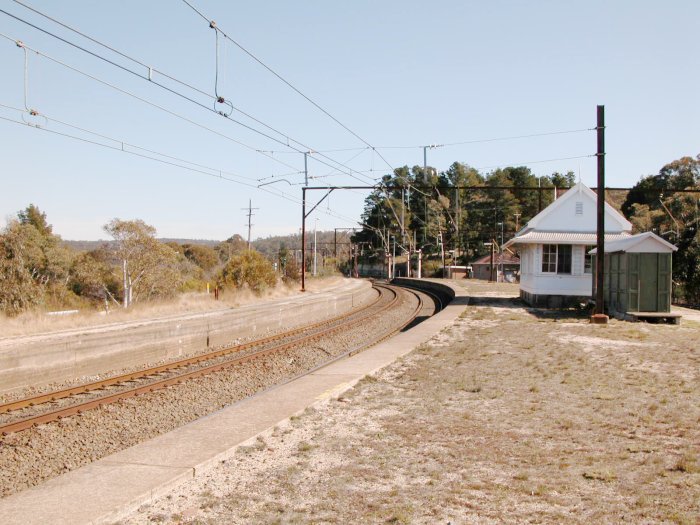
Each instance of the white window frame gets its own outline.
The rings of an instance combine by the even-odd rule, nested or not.
[[[542,244],[542,256],[540,269],[543,274],[556,274],[557,267],[558,245],[554,244]],[[549,268],[551,268],[553,263],[554,271],[549,270],[545,270],[545,264]],[[553,247],[554,251],[552,253],[551,249],[546,248],[549,247]],[[551,261],[553,256],[553,262]]]
[[[573,247],[570,245],[551,244],[542,244],[542,258],[540,267],[542,274],[551,275],[573,275]],[[559,246],[569,246],[571,251],[569,257],[569,272],[559,272]],[[553,252],[549,249],[548,253],[545,253],[546,247],[552,247],[554,248]],[[544,270],[546,264],[549,269],[553,266],[554,270]],[[547,262],[545,263],[545,258],[547,258]],[[552,255],[553,257],[553,263],[552,260]]]

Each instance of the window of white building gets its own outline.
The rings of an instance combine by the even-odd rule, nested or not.
[[[588,253],[596,246],[584,246],[584,273],[591,274],[593,273],[593,262],[594,256]]]
[[[543,245],[542,258],[542,273],[572,274],[572,245],[565,245],[545,244]]]

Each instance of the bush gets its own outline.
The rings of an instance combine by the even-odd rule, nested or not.
[[[255,251],[248,251],[240,255],[233,256],[222,270],[219,276],[219,284],[225,287],[231,287],[240,288],[247,287],[258,294],[268,287],[275,287],[277,280],[276,275],[272,265],[263,255]]]
[[[428,277],[442,277],[442,264],[440,260],[424,260],[422,266],[422,270],[423,276]]]
[[[300,281],[301,276],[299,266],[294,257],[287,259],[286,263],[283,270],[283,276],[282,278],[285,283],[289,284]]]

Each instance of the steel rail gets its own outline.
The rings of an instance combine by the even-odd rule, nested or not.
[[[210,374],[231,366],[244,363],[265,355],[281,351],[346,330],[349,326],[358,325],[370,318],[382,313],[395,305],[399,299],[399,295],[397,291],[387,286],[374,284],[375,288],[383,288],[394,294],[393,299],[377,311],[340,325],[299,338],[289,342],[261,350],[257,352],[208,366],[170,378],[164,379],[117,393],[28,417],[9,423],[0,425],[0,433],[4,435],[25,430],[34,426],[58,420],[125,399],[134,397],[180,383],[186,380]],[[397,331],[395,330],[379,338],[383,340]],[[337,320],[336,318],[317,324],[313,327]],[[412,318],[406,325],[412,321],[418,313],[414,313]],[[380,293],[380,299],[371,304],[376,305],[381,299]],[[370,345],[377,344],[375,340]]]
[[[329,319],[307,325],[265,338],[251,341],[219,350],[141,370],[67,388],[9,402],[0,405],[0,414],[70,397],[76,394],[83,394],[125,382],[143,379],[155,375],[175,370],[234,353],[241,352],[259,346],[275,342],[311,330],[319,328],[330,323],[337,322],[372,308],[382,299],[379,295],[377,299],[357,309]]]

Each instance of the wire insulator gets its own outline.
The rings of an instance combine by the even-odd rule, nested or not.
[[[212,20],[209,24],[209,27],[216,30],[217,29],[216,22]]]

